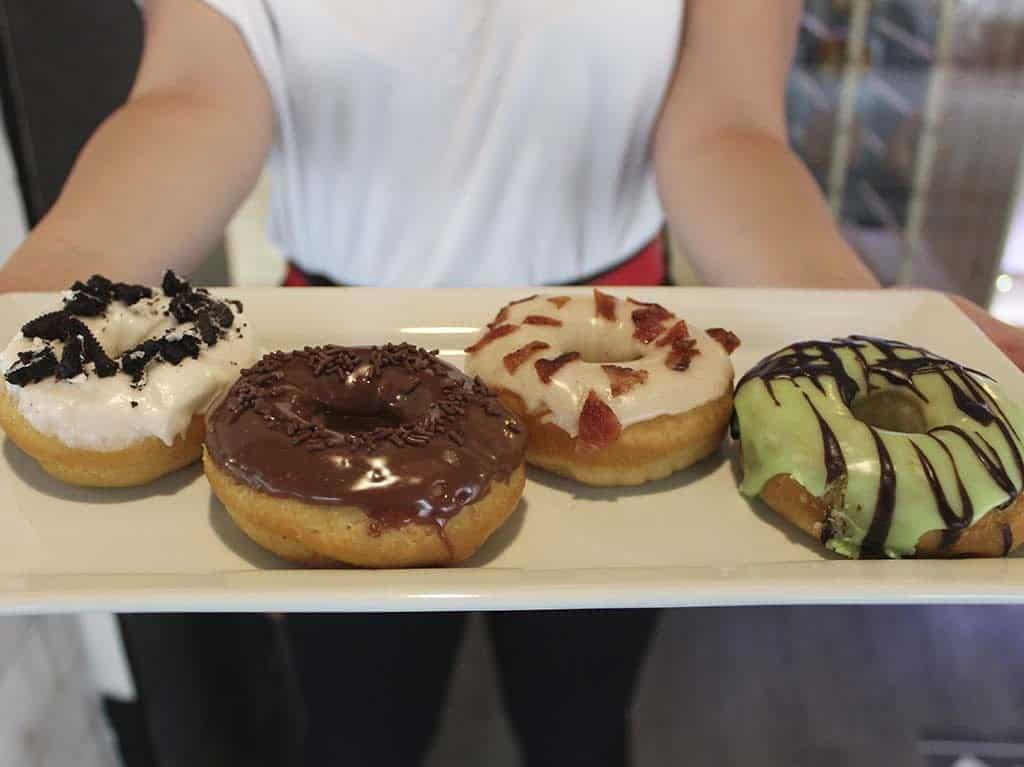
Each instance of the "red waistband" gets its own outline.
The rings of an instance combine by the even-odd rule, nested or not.
[[[288,287],[305,287],[313,284],[307,274],[291,262],[287,263],[287,271],[282,285]]]
[[[617,266],[596,276],[582,279],[578,284],[617,286],[653,286],[665,284],[667,273],[663,239],[659,234],[634,256]],[[290,262],[283,285],[294,287],[331,284],[330,280],[321,276],[308,274]]]
[[[616,286],[654,286],[666,284],[667,269],[663,237],[660,234],[653,239],[634,256],[620,265],[587,281],[586,284]]]

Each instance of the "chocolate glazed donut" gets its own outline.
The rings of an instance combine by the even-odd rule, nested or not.
[[[289,353],[272,352],[243,374],[208,420],[206,465],[213,487],[239,525],[261,544],[289,558],[313,564],[347,563],[377,567],[446,563],[467,558],[513,510],[521,493],[526,437],[523,426],[481,382],[469,378],[432,353],[404,344],[379,347],[315,347]]]

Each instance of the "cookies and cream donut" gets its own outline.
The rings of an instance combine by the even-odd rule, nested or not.
[[[995,382],[983,374],[921,348],[894,341],[858,336],[831,340],[796,343],[761,361],[740,379],[735,396],[734,436],[740,440],[744,473],[741,490],[749,496],[760,495],[771,508],[837,552],[850,557],[955,556],[998,556],[1007,554],[1024,539],[1024,441],[1024,413]]]
[[[467,351],[466,370],[499,391],[503,401],[526,420],[529,436],[527,461],[556,473],[595,485],[628,485],[662,477],[706,457],[720,445],[732,409],[732,366],[728,354],[740,344],[737,336],[721,328],[701,330],[658,304],[618,298],[595,289],[591,294],[531,296],[504,306]]]
[[[239,378],[208,418],[204,466],[213,490],[240,528],[257,543],[287,559],[315,566],[346,564],[368,567],[400,567],[449,564],[467,559],[514,511],[524,486],[525,432],[519,420],[502,406],[492,392],[431,353],[406,344],[377,347],[328,346],[268,354]]]
[[[0,370],[5,378],[0,403],[0,422],[10,439],[55,477],[77,485],[122,486],[142,484],[199,459],[203,432],[203,414],[215,396],[258,356],[241,303],[221,300],[168,272],[159,288],[113,282],[97,275],[66,290],[59,307],[26,323],[0,355]]]

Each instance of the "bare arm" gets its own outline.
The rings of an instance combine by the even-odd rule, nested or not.
[[[153,282],[167,266],[189,272],[222,233],[227,221],[257,180],[272,138],[273,118],[270,97],[262,77],[237,29],[228,21],[198,0],[147,0],[146,51],[129,101],[106,120],[84,147],[56,204],[0,270],[0,290],[58,289],[87,274],[99,272],[116,279]]]
[[[802,3],[798,0],[745,0],[741,2],[689,0],[680,57],[654,136],[654,157],[659,191],[673,236],[682,243],[702,279],[717,286],[876,287],[878,283],[843,240],[814,180],[787,145],[784,121],[784,92]]]

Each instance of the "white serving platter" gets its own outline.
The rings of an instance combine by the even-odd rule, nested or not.
[[[737,460],[731,445],[698,467],[639,488],[595,489],[532,470],[519,510],[470,562],[456,568],[377,571],[298,569],[261,550],[235,528],[196,466],[142,488],[102,490],[70,487],[53,480],[6,439],[0,462],[0,613],[111,611],[409,611],[823,603],[1024,602],[1024,560],[854,561],[840,560],[736,492]],[[731,328],[744,340],[734,359],[737,376],[762,357],[793,341],[858,333],[889,337],[918,344],[992,374],[1016,397],[1024,400],[1024,377],[947,299],[935,294],[910,291],[842,292],[658,288],[609,291],[660,303],[695,324]],[[530,294],[533,290],[402,290],[310,288],[223,291],[242,300],[265,349],[287,349],[319,343],[358,345],[401,340],[436,349],[459,365],[463,348],[504,302]],[[50,294],[0,295],[0,338],[10,338],[24,322],[55,303]]]

